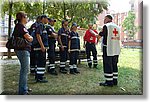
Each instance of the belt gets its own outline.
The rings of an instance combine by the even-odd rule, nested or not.
[[[34,52],[35,51],[41,50],[41,48],[34,48]],[[49,47],[45,47],[45,49],[49,49]]]
[[[102,46],[107,47],[107,45],[104,45]]]
[[[90,44],[96,44],[91,42],[90,42],[86,42]]]

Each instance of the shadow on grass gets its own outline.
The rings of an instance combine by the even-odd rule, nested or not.
[[[84,64],[80,65],[79,66],[81,74],[75,75],[69,75],[60,74],[57,76],[52,76],[47,73],[46,72],[46,76],[49,82],[47,83],[35,83],[34,81],[34,77],[33,75],[29,75],[29,82],[28,80],[29,87],[33,89],[32,95],[139,95],[143,94],[142,71],[136,69],[125,67],[120,67],[119,70],[119,79],[118,86],[110,87],[103,87],[98,85],[98,83],[104,81],[102,64],[101,63],[98,67],[98,69],[90,69]],[[16,95],[17,93],[18,85],[19,69],[19,65],[5,65],[4,68],[4,90],[2,94],[5,95]]]

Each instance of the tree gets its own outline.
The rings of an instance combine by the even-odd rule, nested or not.
[[[134,41],[134,36],[136,33],[138,29],[138,28],[135,24],[135,20],[136,16],[134,12],[133,11],[129,11],[128,14],[128,15],[125,19],[122,25],[124,29],[124,31],[126,31],[129,38],[129,39],[133,39]]]
[[[49,16],[54,18],[58,20],[59,22],[56,23],[56,27],[57,31],[61,24],[60,20],[61,21],[64,19],[69,19],[69,23],[76,22],[82,27],[86,28],[89,21],[90,22],[94,22],[95,18],[96,20],[97,15],[101,13],[102,11],[107,9],[108,4],[107,0],[101,0],[97,2],[96,0],[91,1],[91,0],[86,1],[88,2],[73,2],[73,0],[63,0],[63,2],[53,1],[55,0],[48,0],[50,1],[43,0],[43,2],[40,1],[42,0],[38,0],[41,2],[34,2],[31,0],[31,2],[25,2],[22,0],[21,1],[15,2],[13,2],[12,12],[12,16],[16,16],[14,15],[19,11],[24,11],[27,13],[30,20],[34,20],[37,16],[43,14],[43,12]],[[5,0],[2,6],[2,15],[10,13],[8,11],[9,4],[9,1],[7,0]]]
[[[58,30],[61,26],[61,21],[64,19],[68,19],[69,21],[69,23],[75,22],[81,27],[86,28],[88,23],[90,22],[94,22],[98,14],[100,14],[103,10],[107,10],[108,3],[107,0],[99,0],[101,1],[95,0],[88,0],[85,2],[72,2],[75,0],[63,0],[63,2],[53,1],[55,0],[48,0],[50,1],[43,0],[43,2],[40,1],[42,0],[35,0],[38,2],[33,2],[33,0],[28,0],[28,2],[23,1],[25,0],[20,0],[16,2],[13,2],[13,0],[5,0],[2,4],[2,10],[1,15],[4,16],[5,14],[9,15],[9,19],[11,19],[12,16],[15,17],[16,13],[20,11],[24,11],[28,14],[29,20],[35,20],[35,19],[38,15],[42,15],[44,13],[48,15],[49,17],[53,17],[53,18],[57,19],[58,22],[56,24],[56,30]],[[10,31],[10,26],[9,29],[9,34],[8,38],[9,37],[11,32]],[[11,25],[11,22],[9,22],[9,25]],[[10,9],[11,10],[11,14],[10,11]],[[11,53],[7,54],[10,55],[10,54]],[[11,5],[10,4],[11,2]],[[11,6],[11,9],[10,8]]]
[[[19,0],[21,1],[15,2],[11,1],[13,3],[12,4],[12,16],[15,17],[16,13],[20,11],[25,11],[27,13],[30,20],[34,20],[37,16],[37,15],[41,15],[42,13],[42,11],[43,7],[42,2],[26,2],[23,0]],[[1,13],[3,17],[5,14],[9,14],[9,2],[11,2],[7,0],[5,0],[3,4],[2,5],[2,12]]]
[[[86,2],[72,2],[68,1],[58,2],[47,2],[46,6],[47,12],[50,16],[52,16],[58,20],[60,21],[64,19],[69,19],[69,22],[77,22],[80,27],[82,27],[86,28],[88,23],[90,22],[94,22],[94,21],[98,14],[100,14],[104,9],[107,10],[108,3],[107,0],[103,1],[101,1],[97,2],[93,0],[93,2],[91,2],[90,0]]]

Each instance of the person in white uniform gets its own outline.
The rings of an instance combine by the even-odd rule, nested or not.
[[[119,26],[118,26],[114,23],[112,21],[113,19],[111,15],[106,15],[108,16],[105,16],[103,29],[102,30],[99,34],[99,37],[103,37],[103,43],[102,41],[103,49],[103,62],[104,72],[104,76],[106,81],[102,83],[98,84],[101,86],[110,86],[117,85],[118,83],[118,69],[117,65],[120,52],[120,31]]]

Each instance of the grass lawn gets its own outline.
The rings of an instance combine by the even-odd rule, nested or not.
[[[131,49],[122,49],[122,51],[119,60],[119,65],[118,63],[119,69],[119,81],[118,86],[111,87],[107,87],[99,86],[98,83],[104,81],[103,70],[102,60],[99,61],[98,69],[89,69],[86,64],[86,62],[81,62],[80,66],[79,67],[81,74],[75,75],[68,75],[60,74],[57,76],[53,76],[46,73],[46,76],[49,82],[47,83],[35,83],[34,80],[34,76],[29,74],[29,78],[28,83],[29,87],[34,91],[30,94],[40,94],[53,95],[51,94],[58,95],[63,95],[61,94],[70,95],[74,95],[78,94],[78,95],[82,94],[83,95],[87,94],[98,95],[103,95],[110,94],[117,95],[115,94],[124,95],[140,95],[143,93],[142,74],[142,50],[138,49],[133,50]],[[19,65],[2,65],[4,73],[3,78],[4,92],[1,94],[17,94],[18,84],[19,69]]]

